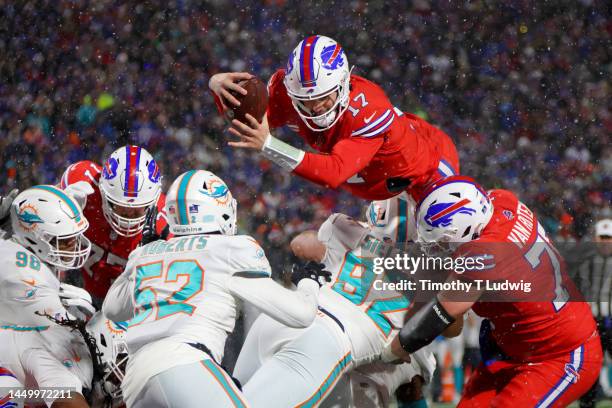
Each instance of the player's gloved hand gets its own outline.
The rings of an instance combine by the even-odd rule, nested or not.
[[[96,312],[91,296],[86,290],[66,283],[61,283],[59,295],[61,302],[69,313],[78,319],[87,320]]]
[[[4,197],[0,196],[0,223],[10,216],[10,208],[14,198],[18,195],[19,191],[18,189],[13,189]]]
[[[68,194],[74,198],[78,203],[83,210],[86,205],[87,201],[87,196],[94,193],[93,187],[88,183],[84,181],[79,181],[69,185],[63,190]]]
[[[245,72],[231,72],[227,73],[219,73],[212,76],[209,81],[209,87],[215,94],[219,96],[223,104],[224,109],[228,107],[225,106],[225,100],[236,106],[240,105],[239,100],[232,95],[230,91],[233,91],[243,95],[247,95],[247,91],[237,84],[242,80],[250,79],[253,75]]]
[[[399,336],[395,336],[393,340],[387,343],[383,349],[380,356],[380,360],[385,363],[398,364],[411,361],[410,355],[402,349],[401,345],[399,342]]]
[[[310,279],[315,281],[320,287],[326,283],[331,281],[331,272],[324,270],[325,266],[324,264],[311,261],[304,263],[294,263],[292,267],[291,281],[297,286],[302,279]]]
[[[140,245],[146,245],[149,243],[159,240],[164,240],[168,238],[169,232],[169,227],[167,224],[164,228],[161,233],[157,234],[157,220],[158,210],[157,206],[152,206],[147,212],[145,224],[143,229],[141,242]]]

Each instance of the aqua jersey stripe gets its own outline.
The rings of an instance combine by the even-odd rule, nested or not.
[[[179,185],[177,192],[177,203],[179,218],[179,225],[189,225],[188,206],[186,199],[187,189],[191,179],[195,174],[197,170],[192,170],[185,173],[182,178]]]
[[[242,408],[246,408],[246,406],[243,402],[241,398],[237,395],[233,387],[228,384],[226,377],[219,369],[214,363],[209,360],[203,360],[202,363],[215,377],[223,387],[232,401],[235,407]]]
[[[61,190],[57,188],[51,186],[43,185],[38,185],[31,188],[36,189],[40,189],[51,193],[57,195],[61,199],[66,202],[66,203],[73,213],[74,217],[77,222],[81,221],[81,212],[72,199]]]
[[[397,244],[406,242],[408,238],[407,235],[407,201],[402,199],[398,199],[399,207],[399,219]]]
[[[47,330],[50,326],[32,326],[28,327],[28,326],[6,325],[1,325],[0,329],[5,330],[11,330],[21,332],[37,331],[38,332]]]
[[[318,404],[333,387],[335,383],[347,368],[347,366],[352,362],[352,357],[350,353],[346,353],[348,354],[336,364],[328,377],[321,385],[315,393],[307,400],[296,406],[300,408],[305,408],[314,407],[318,405]]]

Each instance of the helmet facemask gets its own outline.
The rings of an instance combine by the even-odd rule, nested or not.
[[[131,237],[140,234],[144,228],[148,211],[156,204],[159,194],[159,192],[153,200],[145,204],[132,204],[115,200],[107,194],[102,191],[102,207],[105,218],[117,234],[127,237]],[[117,212],[123,209],[132,209],[141,210],[142,215],[131,217],[122,216]]]
[[[82,268],[89,256],[91,248],[91,242],[84,235],[84,231],[66,236],[54,236],[43,233],[43,240],[49,245],[49,250],[46,262],[57,267],[62,270],[71,269],[77,269]]]
[[[347,109],[349,104],[350,84],[350,72],[344,76],[339,84],[322,94],[312,96],[312,95],[305,96],[294,94],[288,91],[293,107],[310,130],[317,132],[321,132],[329,129],[335,125]],[[312,101],[328,97],[336,91],[337,96],[333,105],[328,111],[321,114],[314,114],[304,105],[303,101]]]

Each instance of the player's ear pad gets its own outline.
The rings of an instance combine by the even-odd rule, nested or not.
[[[396,193],[396,192],[400,192],[404,190],[411,184],[411,180],[408,178],[397,177],[393,177],[386,180],[386,186],[389,192]]]

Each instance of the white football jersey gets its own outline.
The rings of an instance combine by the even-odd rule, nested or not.
[[[133,303],[136,307],[135,315],[129,322],[127,337],[128,348],[132,354],[145,344],[162,339],[170,339],[185,343],[200,343],[208,347],[217,361],[221,361],[227,334],[233,331],[237,313],[237,301],[228,288],[228,281],[233,276],[271,276],[271,268],[263,250],[254,239],[248,236],[202,235],[174,237],[167,241],[156,241],[136,250],[130,257],[125,272],[134,280]]]
[[[11,240],[0,240],[0,329],[6,329],[22,331],[38,331],[47,329],[52,323],[45,317],[36,313],[45,313],[55,317],[65,317],[66,311],[59,298],[59,291],[60,283],[50,268],[31,252],[19,244]]]
[[[326,245],[326,253],[323,261],[328,271],[332,272],[332,280],[330,284],[322,288],[319,297],[319,306],[329,312],[341,322],[352,344],[353,357],[357,365],[377,359],[385,345],[404,324],[406,313],[410,307],[410,302],[402,293],[388,290],[378,290],[380,283],[389,281],[385,273],[375,274],[373,268],[374,258],[388,256],[393,249],[390,245],[385,244],[374,237],[368,228],[344,214],[333,214],[321,226],[318,233],[318,239]]]
[[[31,389],[58,387],[68,387],[81,394],[83,388],[91,388],[93,373],[91,358],[89,351],[81,335],[67,328],[58,326],[52,326],[42,332],[32,331],[23,332],[12,330],[0,330],[0,367],[4,368],[11,372],[24,387]]]

